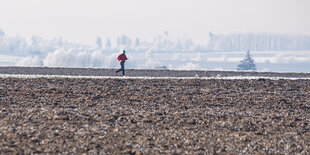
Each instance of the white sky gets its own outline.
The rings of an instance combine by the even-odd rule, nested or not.
[[[185,37],[191,38],[200,43],[204,42],[210,31],[217,33],[252,32],[268,32],[310,35],[310,0],[0,0],[0,28],[8,35],[18,35],[24,37],[29,38],[33,35],[37,35],[47,39],[52,39],[56,37],[61,37],[65,40],[83,43],[94,43],[98,36],[104,38],[109,37],[111,38],[125,34],[131,37],[138,37],[144,39],[150,39],[168,30],[170,38]]]

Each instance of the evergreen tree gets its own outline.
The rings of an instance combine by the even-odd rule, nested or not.
[[[256,65],[254,64],[254,60],[252,59],[249,51],[247,51],[247,53],[246,57],[242,60],[241,60],[239,65],[237,66],[237,70],[251,70],[255,71],[256,69]]]

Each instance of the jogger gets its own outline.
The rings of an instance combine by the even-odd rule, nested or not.
[[[120,69],[116,71],[116,74],[121,71],[122,71],[122,75],[125,76],[125,61],[127,60],[127,56],[124,54],[126,53],[125,50],[122,50],[122,52],[119,56],[118,54],[117,60],[121,62],[120,63],[121,68]]]

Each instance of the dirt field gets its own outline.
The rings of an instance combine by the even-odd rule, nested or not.
[[[86,153],[91,154],[196,154],[202,153],[235,154],[243,153],[248,154],[310,154],[310,80],[279,80],[259,79],[255,80],[187,79],[94,79],[48,78],[34,78],[30,79],[18,78],[0,78],[0,154],[7,154],[53,153],[69,154],[73,153],[78,154]]]
[[[223,77],[240,76],[245,76],[274,77],[279,77],[300,78],[310,78],[310,73],[287,73],[265,72],[247,72],[225,71],[211,71],[195,70],[191,71],[177,70],[149,70],[143,69],[139,70],[131,69],[126,69],[126,75],[130,77],[138,77],[136,76],[143,77],[196,77],[194,76],[203,77],[214,77],[219,76]],[[87,76],[121,76],[121,72],[117,75],[115,75],[116,69],[84,68],[63,68],[41,67],[0,67],[0,74],[15,74],[38,75],[71,75],[78,76],[76,75]]]

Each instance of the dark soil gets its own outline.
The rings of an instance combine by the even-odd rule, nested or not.
[[[310,154],[310,80],[273,80],[260,78],[256,80],[188,79],[94,79],[57,78],[0,78],[0,154],[90,154],[209,154]],[[184,72],[178,71],[178,75],[186,75],[193,72]],[[151,70],[150,74],[155,75]]]
[[[192,77],[196,76],[203,77],[214,77],[219,76],[223,77],[234,76],[249,76],[272,77],[281,77],[302,78],[310,78],[310,73],[287,73],[265,72],[247,72],[225,71],[206,71],[198,70],[194,71],[168,70],[149,70],[141,69],[143,70],[130,69],[126,69],[126,75],[132,77],[140,76],[153,77]],[[39,75],[70,75],[93,76],[116,76],[115,73],[116,69],[110,69],[78,68],[62,68],[40,67],[0,67],[0,74],[16,74]],[[120,72],[117,76],[121,76]]]

